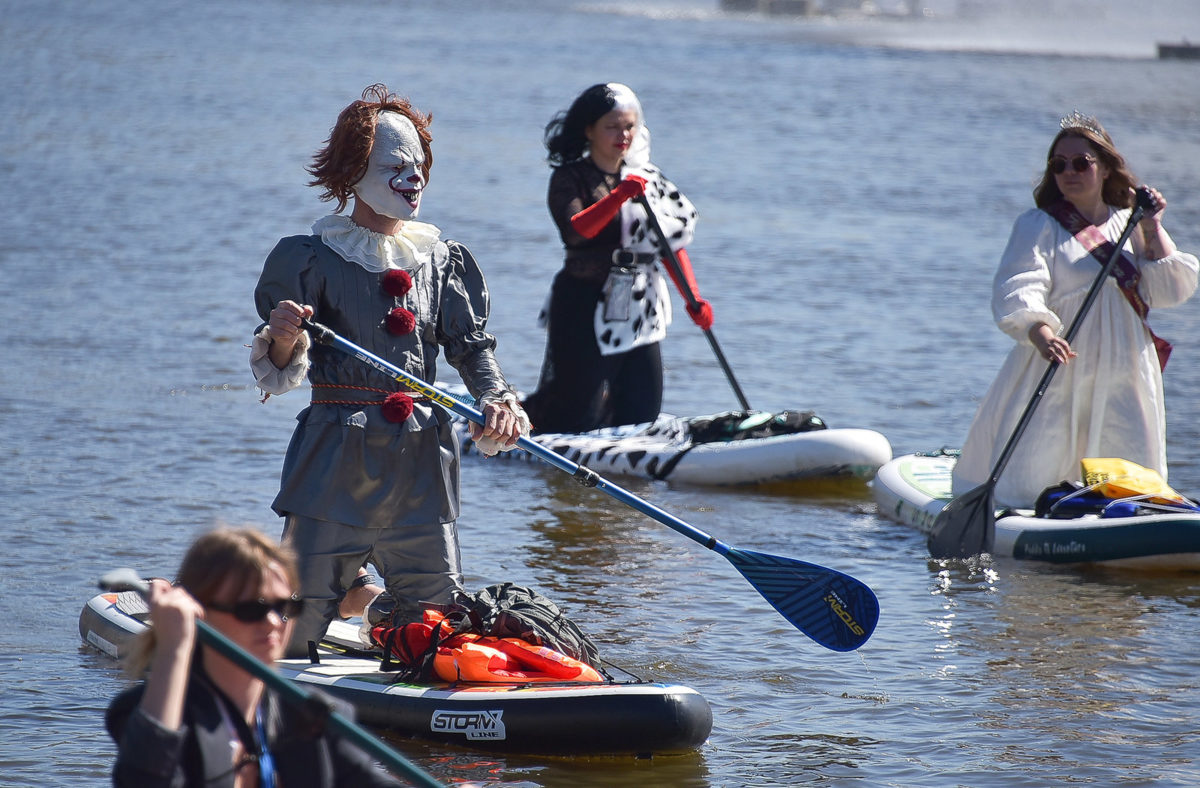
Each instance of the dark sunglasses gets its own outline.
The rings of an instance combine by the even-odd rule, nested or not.
[[[229,605],[209,604],[205,606],[209,609],[232,614],[237,620],[246,623],[255,623],[265,619],[270,612],[274,612],[285,621],[298,615],[303,611],[304,601],[294,594],[291,598],[269,601],[263,599],[242,601]]]
[[[1069,160],[1070,166],[1076,173],[1080,173],[1084,172],[1097,163],[1096,159],[1090,156],[1084,155],[1076,155]],[[1062,174],[1066,171],[1068,164],[1068,159],[1062,156],[1054,156],[1049,159],[1048,164],[1049,170],[1056,175]]]

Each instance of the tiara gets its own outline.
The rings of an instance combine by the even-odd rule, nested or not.
[[[1101,137],[1105,137],[1105,132],[1096,118],[1081,113],[1077,110],[1073,110],[1070,114],[1060,119],[1060,128],[1064,130],[1075,128],[1080,128],[1085,129]]]

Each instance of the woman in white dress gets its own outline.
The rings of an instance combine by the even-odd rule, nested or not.
[[[1166,475],[1165,414],[1162,372],[1171,345],[1153,334],[1145,317],[1149,309],[1183,304],[1197,288],[1198,261],[1194,255],[1179,251],[1161,223],[1167,202],[1157,190],[1146,187],[1154,202],[1122,250],[1122,256],[1083,321],[1072,345],[1062,338],[1127,224],[1134,201],[1135,180],[1108,134],[1095,119],[1076,112],[1064,119],[1051,145],[1044,175],[1034,191],[1036,207],[1017,218],[994,280],[992,307],[997,325],[1017,342],[979,407],[953,474],[953,492],[957,496],[985,483],[1051,361],[1061,364],[995,486],[997,504],[1031,508],[1045,487],[1080,478],[1080,460],[1086,457],[1121,457]]]

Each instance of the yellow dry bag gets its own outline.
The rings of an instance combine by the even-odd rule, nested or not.
[[[1085,458],[1080,461],[1084,484],[1107,497],[1117,499],[1137,497],[1154,502],[1169,504],[1190,504],[1191,502],[1171,488],[1158,472],[1121,458]]]

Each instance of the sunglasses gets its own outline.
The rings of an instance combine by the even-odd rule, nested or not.
[[[242,601],[229,605],[209,604],[205,606],[209,609],[231,614],[238,620],[245,623],[255,623],[264,620],[270,612],[275,612],[281,619],[285,621],[298,615],[303,611],[304,601],[294,594],[291,598],[269,601],[263,599]]]
[[[1096,159],[1087,155],[1076,155],[1069,160],[1069,163],[1074,172],[1079,173],[1084,172],[1097,163]],[[1068,158],[1061,156],[1054,156],[1049,159],[1048,163],[1049,171],[1056,175],[1060,175],[1066,171],[1068,164]]]

